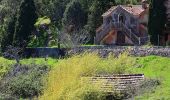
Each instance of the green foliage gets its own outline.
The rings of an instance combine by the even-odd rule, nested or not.
[[[141,0],[115,0],[116,5],[117,4],[122,4],[120,5],[124,4],[122,5],[129,4],[140,4]]]
[[[20,61],[22,65],[23,64],[24,65],[34,63],[32,64],[41,65],[48,65],[49,67],[53,67],[58,61],[58,59],[48,58],[47,59],[49,60],[45,61],[44,58],[31,58],[29,59],[24,59]]]
[[[158,45],[158,34],[160,38],[162,34],[165,27],[166,19],[166,9],[164,5],[165,0],[152,0],[151,4],[150,2],[150,6],[149,13],[150,11],[149,16],[149,33],[151,36],[151,43],[154,45]]]
[[[18,12],[19,6],[21,2],[21,0],[6,0],[8,1],[4,0],[1,0],[0,3],[0,13],[1,11],[0,16],[1,16],[0,21],[1,25],[0,26],[0,40],[2,51],[4,51],[6,47],[7,46],[11,45],[13,42],[13,37],[15,30],[15,24],[17,19],[16,18]]]
[[[7,47],[13,44],[13,39],[15,31],[16,17],[13,18],[8,20],[10,20],[10,21],[8,25],[7,30],[3,36],[1,43],[1,46],[3,53]]]
[[[48,25],[47,28],[48,26],[48,30],[45,30],[41,28],[38,28],[38,31],[34,33],[34,34],[30,36],[30,40],[28,46],[29,47],[44,47],[47,45],[45,45],[49,37],[50,37],[48,44],[48,47],[52,47],[57,45],[58,43],[58,38],[59,32],[58,28],[57,28],[53,25]],[[50,31],[51,32],[50,36],[49,36],[48,32]]]
[[[93,43],[94,41],[95,34],[96,32],[95,30],[102,24],[103,20],[102,16],[101,15],[110,8],[114,4],[115,0],[93,0],[93,1],[90,6],[89,9],[88,19],[87,24],[85,27],[89,32],[91,37],[91,39],[90,43]]]
[[[169,75],[170,65],[170,61],[169,63],[170,58],[154,56],[150,56],[146,57],[138,57],[137,64],[141,65],[139,66],[141,67],[135,68],[134,67],[133,72],[136,73],[144,73],[144,74],[147,80],[148,79],[156,79],[154,80],[150,80],[153,82],[149,82],[150,86],[152,85],[153,84],[157,84],[157,83],[160,85],[156,87],[155,87],[152,89],[149,87],[147,90],[146,89],[144,94],[140,94],[136,99],[144,100],[148,100],[163,99],[168,100],[170,97],[169,91],[170,89],[170,78],[169,80],[170,74]],[[159,81],[157,81],[158,79]],[[160,84],[159,82],[160,81]]]
[[[4,50],[6,46],[13,44],[29,44],[29,43],[35,46],[39,46],[35,44],[41,44],[44,42],[42,41],[37,41],[36,39],[30,38],[31,33],[35,30],[34,27],[35,22],[38,17],[42,18],[42,16],[48,16],[49,19],[50,17],[51,23],[52,25],[60,30],[64,29],[65,24],[71,25],[69,24],[71,24],[75,25],[74,29],[83,28],[81,29],[86,29],[91,37],[91,39],[90,43],[93,43],[93,39],[95,35],[95,32],[96,28],[100,26],[102,22],[102,18],[101,15],[111,7],[111,6],[119,4],[127,4],[126,0],[78,0],[27,0],[1,0],[0,3],[0,16],[1,14],[0,23],[1,21],[0,30],[0,40],[3,51]],[[130,3],[136,4],[140,2],[140,0],[130,0]],[[55,43],[53,39],[50,43],[54,45],[55,45]],[[49,20],[46,20],[45,23],[49,23]]]
[[[45,15],[49,17],[50,17],[51,20],[54,25],[60,29],[62,28],[62,20],[66,7],[67,4],[73,0],[35,0],[36,5],[38,9],[37,10],[38,15],[42,16],[46,16]]]
[[[35,29],[34,26],[35,23],[37,18],[36,9],[34,2],[34,0],[24,0],[21,5],[20,8],[19,15],[17,16],[19,16],[17,21],[14,37],[14,44],[17,45],[21,46],[26,45],[27,45],[29,40],[29,36],[30,36],[32,31]]]
[[[35,96],[37,96],[42,93],[43,87],[43,82],[42,78],[48,70],[48,67],[45,65],[36,65],[32,64],[30,65],[13,65],[11,68],[11,69],[0,82],[0,88],[1,86],[0,94],[5,94],[9,96],[10,97],[14,97],[19,99],[20,98],[31,98]],[[4,100],[6,98],[5,96]]]
[[[78,0],[74,0],[72,1],[68,4],[67,5],[64,13],[63,20],[63,26],[65,27],[69,27],[67,26],[72,25],[77,29],[78,29],[82,28],[85,24],[87,19],[86,18],[85,12],[82,8],[82,6]]]
[[[40,27],[42,25],[47,25],[51,24],[51,22],[50,18],[46,17],[48,16],[43,16],[45,17],[38,18],[35,24],[33,25],[36,27]]]
[[[85,53],[83,54],[74,56],[70,58],[61,60],[59,62],[54,69],[51,70],[49,74],[48,81],[46,88],[43,95],[39,98],[43,100],[46,99],[53,100],[51,99],[62,100],[104,100],[101,98],[106,98],[106,94],[101,93],[99,87],[94,85],[83,82],[81,80],[82,77],[88,77],[99,75],[109,75],[113,74],[130,73],[129,69],[133,68],[133,67],[135,63],[135,59],[129,56],[125,53],[117,58],[114,58],[113,55],[106,59],[100,58],[97,54],[91,53]]]
[[[31,64],[33,63],[37,65],[42,65],[40,64],[44,65],[46,64],[51,67],[52,67],[59,61],[56,59],[48,58],[48,61],[45,61],[44,58],[32,58],[28,59],[24,59],[19,62],[24,65]],[[0,81],[4,75],[8,72],[11,67],[11,65],[12,65],[16,62],[14,60],[10,60],[0,57]]]
[[[139,88],[138,95],[140,94],[144,94],[144,93],[148,92],[148,89],[151,93],[153,91],[154,92],[157,87],[161,85],[161,79],[153,79],[155,78],[151,79],[148,78],[144,80],[141,84]]]
[[[30,97],[30,95],[36,94],[36,91],[39,91],[43,89],[43,84],[41,79],[50,68],[51,67],[58,62],[58,60],[50,58],[48,58],[48,61],[45,61],[44,58],[35,58],[25,59],[21,60],[21,66],[19,65],[20,66],[12,65],[16,62],[13,60],[8,60],[4,58],[0,57],[0,87],[4,87],[0,89],[0,99],[5,100],[3,99],[15,100],[17,97],[18,99],[27,95],[29,99]],[[16,73],[15,74],[17,75],[10,75],[12,74]],[[15,95],[12,94],[14,93]],[[39,96],[39,93],[38,94]]]
[[[56,68],[52,70],[49,74],[49,81],[47,87],[47,88],[44,93],[46,93],[39,99],[52,98],[58,98],[66,100],[73,100],[77,99],[84,100],[105,100],[106,95],[98,91],[98,87],[94,88],[95,87],[87,84],[81,85],[79,87],[80,77],[83,76],[89,76],[102,75],[122,73],[132,73],[136,74],[140,73],[144,73],[145,77],[146,80],[142,83],[141,88],[135,92],[136,97],[135,98],[137,99],[152,100],[164,98],[167,99],[170,97],[169,90],[170,85],[169,87],[170,82],[169,79],[170,75],[169,73],[170,65],[169,58],[163,57],[154,56],[142,57],[138,57],[137,56],[136,61],[134,57],[130,57],[125,54],[122,55],[117,58],[113,58],[112,54],[106,59],[99,58],[94,54],[82,54],[84,55],[80,55],[72,57],[68,59],[60,60]],[[122,98],[119,94],[115,97]],[[87,92],[87,90],[89,91],[91,92]],[[69,64],[72,63],[71,65]]]
[[[36,86],[36,88],[39,87],[31,83],[34,75],[38,75],[37,74],[42,71],[37,71],[41,65],[47,64],[53,66],[52,70],[49,73],[48,80],[48,84],[44,85],[47,87],[40,87],[42,88],[46,88],[43,95],[39,98],[45,100],[46,98],[50,99],[51,95],[59,97],[66,99],[63,100],[74,100],[80,98],[82,98],[77,100],[105,100],[107,95],[98,91],[98,86],[95,86],[87,84],[79,85],[79,81],[81,76],[89,76],[101,74],[105,74],[128,73],[144,73],[146,79],[141,86],[139,94],[134,99],[147,100],[163,99],[168,100],[170,97],[169,91],[170,89],[170,73],[169,75],[170,65],[169,58],[163,57],[154,56],[142,57],[129,57],[126,53],[116,59],[111,55],[107,58],[104,59],[99,57],[95,54],[84,54],[65,59],[57,60],[49,58],[47,62],[43,58],[27,59],[21,60],[21,64],[25,66],[29,66],[29,64],[34,63],[34,65],[28,68],[31,74],[25,73],[21,75],[22,71],[17,72],[17,76],[11,77],[7,79],[10,80],[13,88],[22,89],[18,87],[20,86],[29,93],[34,93],[31,91],[27,90],[27,88],[25,87]],[[1,76],[5,76],[10,75],[5,73],[10,72],[8,73],[14,72],[11,70],[16,68],[12,67],[10,71],[11,66],[9,66],[15,62],[12,60],[8,60],[0,57],[0,68]],[[116,97],[120,98],[121,96],[117,93]],[[4,96],[0,92],[0,98]],[[39,79],[34,82],[38,83]],[[32,74],[31,70],[35,70]],[[3,77],[3,80],[8,78]],[[24,82],[26,82],[32,85],[29,85]],[[14,85],[18,83],[20,85]],[[8,97],[11,95],[5,95]],[[20,78],[15,78],[18,76]],[[25,91],[21,93],[26,93]],[[23,69],[26,67],[22,67]],[[5,81],[8,82],[10,81]],[[70,97],[66,98],[65,97]]]
[[[14,63],[14,61],[5,59],[5,58],[0,57],[0,81],[2,78],[10,68],[10,65]],[[5,63],[4,64],[4,62],[5,62]]]

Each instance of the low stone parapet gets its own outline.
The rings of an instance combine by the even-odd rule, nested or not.
[[[117,75],[109,75],[101,76],[103,75],[92,77],[82,77],[82,81],[93,85],[98,86],[101,91],[106,92],[111,92],[120,91],[120,92],[124,91],[128,91],[130,87],[132,90],[132,88],[135,89],[139,87],[140,85],[144,80],[144,74],[119,74]]]
[[[150,47],[134,46],[130,46],[132,47],[126,46],[128,47],[124,46],[95,46],[91,47],[80,47],[72,48],[72,49],[68,51],[68,55],[79,54],[85,52],[94,52],[98,53],[101,57],[105,57],[109,55],[109,53],[114,53],[112,54],[118,55],[126,51],[129,52],[130,55],[137,56],[146,56],[153,55],[166,57],[170,57],[170,48],[168,47]]]
[[[118,55],[126,51],[129,52],[130,55],[137,56],[146,56],[153,55],[166,57],[170,57],[170,48],[168,47],[150,47],[134,46],[90,46],[86,47],[80,46],[82,47],[66,48],[61,49],[55,48],[26,48],[24,52],[24,56],[29,57],[46,57],[44,56],[53,57],[61,57],[70,56],[76,54],[80,54],[84,52],[88,52],[90,53],[94,52],[98,53],[101,57],[106,57],[111,53]]]

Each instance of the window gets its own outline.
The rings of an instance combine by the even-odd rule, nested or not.
[[[114,19],[112,20],[117,21],[118,17],[118,15],[116,14],[114,14]]]

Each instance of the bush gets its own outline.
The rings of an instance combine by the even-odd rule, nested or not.
[[[28,65],[13,65],[11,69],[10,70],[0,82],[0,89],[1,87],[0,94],[6,95],[5,96],[5,98],[9,98],[14,97],[18,99],[19,98],[31,98],[35,96],[37,96],[41,94],[43,89],[43,82],[42,78],[48,71],[48,67],[45,65],[39,65],[32,64]]]
[[[86,54],[77,55],[67,59],[62,60],[57,64],[55,68],[50,71],[48,79],[48,82],[45,90],[44,93],[39,99],[46,100],[46,99],[53,100],[98,100],[104,100],[108,96],[105,94],[101,93],[100,86],[95,86],[91,84],[82,81],[82,77],[90,77],[98,75],[109,75],[114,74],[129,73],[129,69],[134,66],[135,62],[135,59],[131,57],[126,53],[123,54],[116,58],[115,57],[111,56],[106,59],[100,58],[97,54],[91,53],[84,53]]]
[[[11,64],[15,62],[14,61],[5,59],[5,58],[0,57],[0,81],[2,78],[7,72],[10,68]],[[4,62],[5,62],[5,63],[4,64]]]
[[[160,85],[161,85],[161,81],[158,79],[145,79],[141,84],[139,87],[138,91],[136,92],[138,96],[139,95],[145,93],[146,91],[149,92],[150,90],[150,92],[155,90],[156,87]]]

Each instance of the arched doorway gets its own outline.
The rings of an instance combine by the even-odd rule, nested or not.
[[[119,45],[124,45],[125,43],[125,35],[122,31],[118,31],[117,34],[117,39],[116,44]]]

